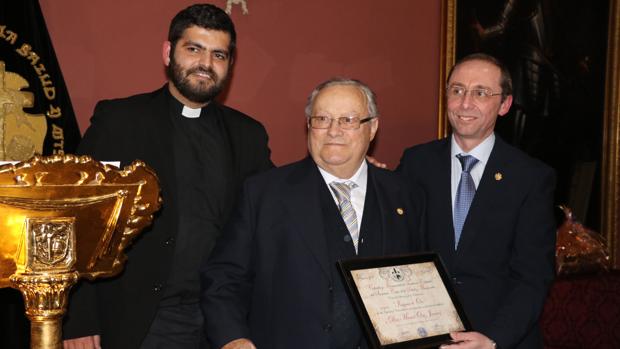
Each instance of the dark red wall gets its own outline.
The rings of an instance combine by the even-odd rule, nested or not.
[[[273,161],[278,165],[302,158],[306,153],[305,130],[303,109],[307,95],[320,82],[334,75],[358,78],[370,85],[377,93],[381,117],[379,134],[373,154],[394,168],[405,146],[433,139],[436,134],[440,14],[439,1],[385,0],[247,0],[250,14],[242,15],[240,6],[234,6],[232,17],[237,27],[239,48],[230,90],[224,102],[262,121],[268,130]],[[41,5],[82,131],[86,130],[95,102],[101,99],[120,97],[156,89],[165,82],[161,53],[170,20],[180,10],[194,1],[142,0],[120,1],[40,0]],[[225,8],[226,0],[214,0],[214,4]]]

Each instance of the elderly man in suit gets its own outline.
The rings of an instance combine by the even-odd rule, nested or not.
[[[214,101],[227,82],[232,65],[236,39],[234,24],[225,12],[211,4],[199,4],[188,7],[177,14],[171,22],[168,40],[163,45],[163,58],[169,82],[154,92],[98,103],[89,127],[79,148],[80,153],[90,155],[99,160],[120,160],[123,166],[140,158],[157,172],[162,189],[163,207],[155,218],[152,228],[143,233],[128,252],[129,260],[123,273],[116,278],[81,284],[72,295],[64,333],[67,339],[64,343],[65,349],[114,348],[204,348],[203,319],[199,305],[200,282],[199,269],[203,259],[211,250],[232,209],[233,201],[246,177],[271,167],[266,132],[261,124],[248,116]]]
[[[447,86],[447,115],[452,127],[452,135],[448,138],[412,147],[404,152],[399,169],[409,181],[422,186],[427,198],[425,248],[439,252],[446,264],[459,297],[475,331],[453,334],[453,338],[461,343],[445,346],[453,349],[495,348],[542,348],[542,340],[538,325],[538,321],[548,289],[554,275],[555,226],[553,212],[553,196],[555,177],[552,169],[504,142],[493,133],[497,117],[507,114],[512,101],[510,75],[504,66],[492,56],[475,54],[464,58],[455,65],[449,75]]]
[[[417,233],[422,209],[421,195],[414,195],[394,173],[374,167],[366,162],[365,155],[379,125],[374,95],[368,87],[356,80],[332,79],[318,86],[311,94],[306,109],[309,158],[258,175],[247,180],[237,209],[208,262],[202,270],[202,306],[206,316],[206,333],[213,348],[262,348],[279,349],[356,348],[366,346],[359,324],[336,267],[336,260],[358,257],[403,253],[419,248]]]

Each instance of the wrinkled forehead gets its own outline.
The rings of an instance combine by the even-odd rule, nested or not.
[[[366,98],[362,91],[357,86],[349,85],[334,85],[322,89],[317,95],[312,106],[313,113],[322,113],[329,114],[333,116],[363,115],[367,113],[367,103]]]
[[[212,45],[217,45],[225,49],[229,49],[231,42],[231,38],[228,32],[219,30],[206,28],[194,25],[184,29],[184,30],[178,40],[177,43],[181,41],[185,42],[189,42],[208,43]]]

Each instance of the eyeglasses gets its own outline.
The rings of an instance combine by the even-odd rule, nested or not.
[[[448,99],[460,99],[465,97],[469,93],[471,98],[476,102],[485,102],[491,97],[495,96],[502,95],[502,93],[494,93],[491,90],[482,88],[472,89],[469,90],[461,86],[449,86],[447,89],[447,95]]]
[[[332,121],[337,120],[338,124],[341,129],[348,130],[352,130],[359,129],[362,124],[371,120],[375,117],[369,117],[361,119],[359,117],[349,116],[345,116],[337,118],[333,118],[325,116],[311,116],[308,121],[310,126],[315,129],[327,129],[331,127]]]

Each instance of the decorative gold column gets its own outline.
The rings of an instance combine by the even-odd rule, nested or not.
[[[15,274],[10,277],[12,287],[18,289],[22,292],[25,302],[26,314],[31,322],[31,338],[32,348],[51,349],[58,349],[62,348],[61,339],[62,317],[66,311],[68,295],[71,288],[78,280],[79,272],[73,272],[43,275],[22,275]]]
[[[82,276],[91,279],[116,275],[121,271],[126,258],[123,250],[143,228],[150,224],[153,213],[160,208],[159,186],[156,176],[144,163],[137,161],[122,170],[99,163],[86,156],[65,156],[35,157],[27,162],[0,166],[0,287],[12,287],[20,290],[25,300],[26,315],[31,322],[31,349],[62,349],[61,333],[63,316],[66,311],[70,289]]]

